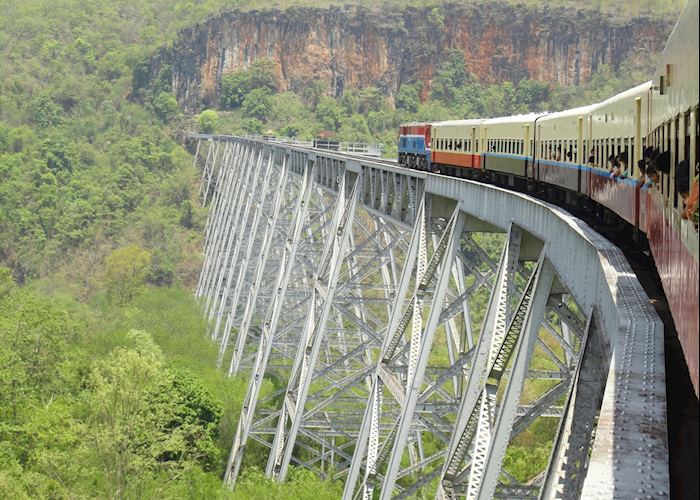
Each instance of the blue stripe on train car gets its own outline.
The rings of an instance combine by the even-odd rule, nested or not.
[[[536,161],[544,165],[559,167],[573,170],[577,170],[579,169],[593,173],[595,175],[609,178],[610,174],[607,170],[604,169],[591,167],[587,165],[575,164],[553,160],[546,160],[537,158]],[[497,153],[489,152],[487,153],[482,153],[482,156],[487,157],[491,156],[493,157],[528,160],[528,161],[532,161],[532,157],[527,157],[515,154]],[[623,177],[625,178],[616,177],[615,180],[626,184],[635,185],[639,182],[636,178]]]

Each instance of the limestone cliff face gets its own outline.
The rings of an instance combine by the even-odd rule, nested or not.
[[[456,4],[434,9],[406,9],[402,11],[377,12],[355,7],[322,9],[298,8],[280,11],[229,12],[180,33],[172,47],[161,49],[151,60],[149,74],[151,81],[169,67],[172,87],[180,103],[190,110],[216,105],[222,75],[248,66],[256,58],[269,57],[275,62],[280,90],[298,90],[316,77],[327,85],[328,94],[338,96],[348,87],[377,86],[391,97],[402,83],[422,80],[426,94],[437,65],[449,49],[456,48],[464,52],[468,70],[484,82],[518,81],[528,78],[566,85],[585,83],[601,64],[606,64],[618,69],[625,60],[640,61],[660,51],[672,27],[671,21],[646,18],[613,21],[594,12],[544,8],[534,9],[498,3],[485,5]]]

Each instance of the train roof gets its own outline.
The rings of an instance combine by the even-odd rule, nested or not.
[[[399,125],[400,127],[415,126],[426,126],[434,124],[431,122],[409,122],[407,123],[402,123]]]
[[[548,114],[547,112],[535,112],[537,113],[532,113],[510,116],[493,118],[484,120],[483,125],[497,124],[520,123],[527,123],[532,122],[536,119],[540,117],[544,116]]]
[[[546,121],[563,118],[572,117],[584,116],[589,114],[595,110],[600,104],[593,104],[591,105],[583,106],[571,109],[555,112],[550,113],[542,117],[542,121]]]
[[[432,127],[456,127],[473,126],[481,124],[486,119],[480,118],[475,119],[466,119],[452,120],[448,120],[437,122],[432,123]]]
[[[636,96],[641,95],[649,91],[652,85],[652,81],[648,81],[643,83],[625,91],[617,94],[605,100],[597,105],[602,106],[612,104],[629,99]]]

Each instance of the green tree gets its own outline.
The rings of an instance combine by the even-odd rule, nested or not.
[[[233,108],[241,106],[245,97],[252,89],[252,79],[249,72],[243,70],[228,74],[222,77],[221,82],[220,105],[224,108]]]
[[[169,121],[177,117],[180,113],[180,107],[174,95],[168,92],[161,92],[152,102],[156,115],[164,121]]]
[[[0,300],[11,291],[14,287],[14,282],[12,276],[12,271],[8,268],[0,265]]]
[[[432,83],[431,93],[431,97],[449,103],[455,102],[455,89],[462,87],[467,83],[467,73],[464,53],[458,49],[450,49],[445,58],[439,65]]]
[[[200,133],[208,134],[212,134],[217,129],[218,125],[218,115],[215,110],[208,109],[201,112],[198,119],[198,125]]]
[[[272,105],[270,97],[269,90],[261,88],[257,88],[250,91],[243,100],[242,109],[244,117],[249,118],[254,118],[262,121],[266,120],[272,111]]]
[[[544,82],[534,80],[524,79],[519,82],[515,90],[515,102],[519,112],[537,111],[542,110],[544,105],[549,98],[549,85]]]
[[[17,422],[25,411],[30,411],[30,402],[47,403],[61,388],[59,366],[68,340],[74,332],[74,326],[70,321],[66,310],[54,301],[20,289],[7,288],[7,271],[3,272],[6,292],[0,299],[0,422],[4,419]]]
[[[250,76],[251,89],[265,89],[272,93],[277,91],[278,87],[275,75],[275,66],[273,60],[269,58],[260,58],[253,61],[249,70]]]
[[[32,99],[30,105],[30,111],[33,122],[43,128],[51,127],[61,125],[65,120],[65,114],[63,109],[60,105],[56,103],[52,96],[45,93],[41,93]]]
[[[342,109],[335,99],[323,96],[320,100],[315,112],[316,117],[319,123],[324,130],[335,132],[339,130],[342,123],[343,110]]]
[[[130,245],[113,251],[106,259],[105,284],[110,294],[118,304],[124,304],[130,301],[142,288],[145,284],[151,262],[151,252],[136,245]]]
[[[359,112],[365,114],[371,112],[376,112],[381,110],[384,108],[385,100],[381,90],[375,86],[369,86],[361,89],[358,96]]]
[[[258,95],[274,93],[278,87],[276,81],[274,63],[270,58],[262,58],[254,61],[249,69],[239,70],[228,74],[222,77],[221,83],[220,104],[223,108],[233,108],[245,105],[245,101],[247,97],[252,91],[257,90],[261,91]]]
[[[221,405],[189,371],[168,369],[161,350],[146,331],[132,330],[127,335],[129,347],[117,347],[104,359],[94,363],[88,379],[88,390],[82,403],[87,414],[82,439],[77,455],[90,467],[89,473],[109,498],[142,496],[153,478],[165,483],[178,481],[182,475],[198,467],[212,468],[219,463],[220,453],[215,444],[217,428],[222,414]]]
[[[402,84],[397,93],[395,100],[397,108],[403,109],[413,113],[417,111],[420,103],[420,96],[423,86],[422,82],[417,82],[413,84]]]
[[[243,130],[248,133],[253,134],[262,134],[264,127],[264,123],[259,119],[254,117],[252,118],[248,118],[242,121],[242,126]]]

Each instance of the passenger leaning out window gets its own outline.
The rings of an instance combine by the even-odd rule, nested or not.
[[[698,178],[697,180],[699,166],[696,162],[695,169],[695,181],[684,199],[684,209],[681,215],[683,219],[689,219],[698,224],[698,209],[699,193]]]
[[[660,178],[657,170],[653,165],[649,165],[646,170],[646,174],[645,187],[649,188],[659,183]]]

